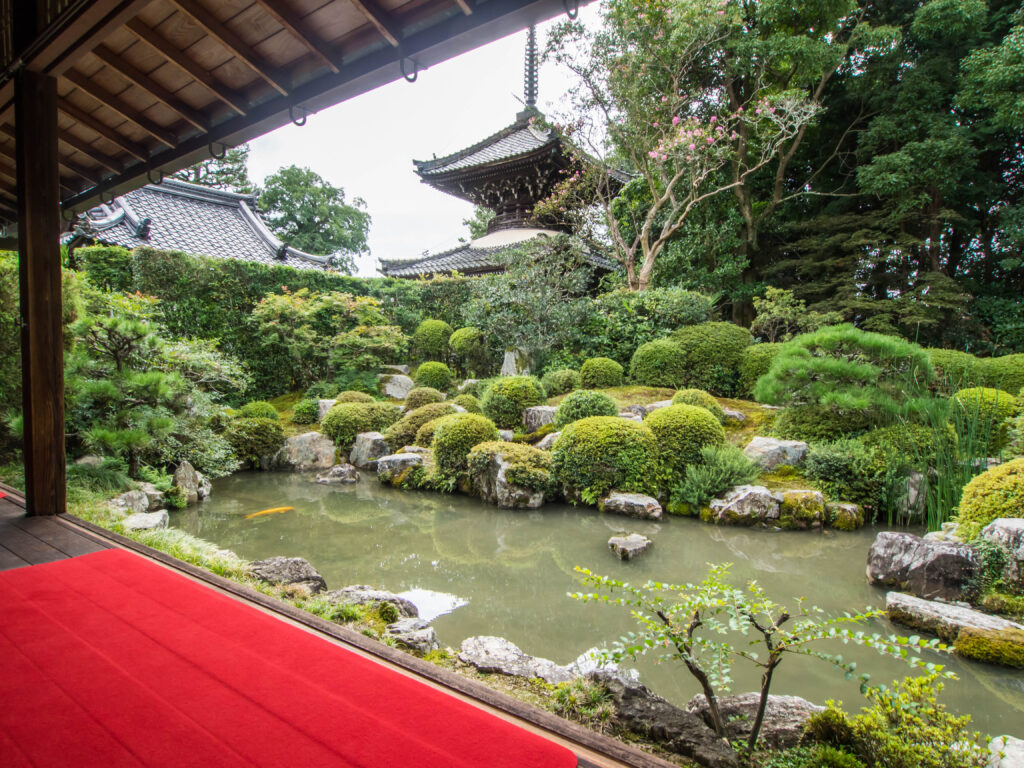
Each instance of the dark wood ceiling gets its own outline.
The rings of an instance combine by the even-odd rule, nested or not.
[[[11,40],[11,4],[32,0],[0,0],[0,54],[5,60],[0,77],[0,218],[16,221],[13,75],[20,66],[57,76],[61,199],[65,211],[78,211],[236,145],[333,104],[429,66],[566,10],[564,0],[199,0],[38,0],[52,17],[46,35],[39,36],[27,50],[17,51]],[[359,141],[358,129],[338,141]]]

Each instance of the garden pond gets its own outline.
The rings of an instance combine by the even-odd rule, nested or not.
[[[854,533],[773,531],[713,526],[675,517],[660,523],[601,514],[589,508],[549,503],[537,511],[500,510],[465,496],[399,490],[378,484],[370,472],[356,485],[315,485],[310,475],[244,472],[216,481],[210,499],[172,516],[171,524],[252,560],[279,555],[305,557],[322,573],[330,589],[365,583],[408,596],[433,623],[442,645],[457,648],[465,638],[476,635],[506,636],[525,652],[563,664],[636,628],[625,608],[577,602],[566,595],[583,589],[574,565],[638,585],[650,579],[672,583],[697,582],[705,576],[707,563],[732,562],[733,584],[757,579],[775,601],[791,607],[800,595],[832,615],[884,606],[884,591],[866,584],[865,557],[878,529],[866,528]],[[949,682],[941,700],[958,713],[971,712],[976,727],[985,732],[1024,737],[1024,672],[934,654],[934,661],[947,664],[961,679]],[[862,701],[857,680],[848,681],[825,661],[790,655],[776,672],[773,693],[799,695],[822,705],[829,698],[843,701],[848,711],[857,711]],[[655,663],[649,657],[635,664],[645,685],[682,707],[699,689],[681,664]],[[888,683],[911,672],[909,666],[861,647],[822,643],[818,648],[858,662],[858,672],[869,672],[873,683]],[[629,530],[651,537],[654,546],[634,561],[622,562],[607,548],[608,537]],[[735,668],[735,692],[758,689],[759,675],[739,664]],[[910,632],[881,618],[865,629],[884,634]],[[285,505],[290,511],[245,519],[255,512]]]

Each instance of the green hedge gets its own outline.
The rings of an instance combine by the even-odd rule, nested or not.
[[[641,345],[635,352],[630,363],[629,375],[632,382],[645,386],[676,388],[683,386],[687,377],[686,357],[682,348],[671,339],[660,339]]]
[[[482,408],[479,399],[470,394],[459,394],[450,402],[463,408],[468,412],[473,413],[482,413]]]
[[[670,338],[681,347],[685,360],[685,373],[683,382],[686,387],[702,389],[720,396],[732,396],[737,393],[739,386],[739,370],[744,350],[753,343],[753,338],[748,329],[726,322],[711,322],[683,328],[672,334]]]
[[[345,451],[350,447],[359,433],[385,430],[399,420],[402,411],[396,406],[390,403],[377,402],[373,403],[341,403],[334,405],[321,422],[321,431],[338,447]]]
[[[413,410],[423,405],[431,403],[442,402],[445,398],[444,394],[437,389],[432,387],[423,386],[421,387],[416,387],[410,390],[405,400],[405,407],[409,410]]]
[[[643,423],[653,434],[656,440],[660,487],[663,496],[683,480],[688,465],[701,462],[701,449],[707,446],[718,446],[725,443],[725,431],[718,419],[703,407],[686,404],[677,404],[668,407],[657,409],[647,417]]]
[[[526,408],[543,404],[545,400],[545,393],[541,384],[536,378],[528,376],[512,376],[497,378],[486,391],[481,401],[482,411],[488,417],[501,429],[516,429],[522,426],[522,413]]]
[[[242,406],[239,410],[239,415],[244,418],[265,418],[275,420],[279,420],[279,415],[276,409],[269,402],[263,401],[251,401]]]
[[[553,468],[570,501],[581,500],[588,504],[595,504],[611,490],[642,493],[657,493],[657,444],[653,433],[645,425],[615,416],[597,416],[583,419],[566,426],[553,447],[552,456]]]
[[[545,373],[541,380],[542,385],[549,398],[567,393],[579,388],[580,384],[580,373],[571,369],[559,369]]]
[[[495,423],[481,414],[458,413],[441,420],[437,427],[433,438],[432,447],[435,462],[439,472],[446,477],[454,477],[467,470],[467,457],[474,446],[491,441],[496,441],[499,436]]]
[[[782,343],[769,343],[765,342],[751,345],[743,349],[738,370],[739,384],[739,395],[745,397],[752,397],[755,384],[760,377],[767,373],[775,356],[781,347]]]
[[[558,406],[554,420],[554,425],[557,430],[580,419],[595,416],[618,416],[618,406],[612,398],[603,392],[581,389],[569,393]]]
[[[586,389],[601,389],[621,386],[623,382],[623,366],[611,359],[604,357],[586,359],[580,370],[580,386]]]
[[[692,405],[703,408],[709,412],[721,423],[725,423],[725,414],[724,410],[714,397],[702,390],[698,389],[684,389],[676,392],[671,400],[673,404],[683,404]]]
[[[411,343],[412,351],[420,360],[446,361],[448,357],[448,341],[453,333],[452,327],[442,320],[432,319],[427,319],[420,323],[413,334]]]
[[[414,378],[416,386],[422,388],[431,388],[441,391],[447,391],[451,386],[453,377],[451,371],[445,363],[434,361],[429,361],[421,364],[417,369]]]
[[[489,356],[485,336],[480,330],[474,327],[463,327],[454,331],[448,339],[448,345],[452,355],[459,369],[472,375],[479,376],[485,375],[488,371]]]
[[[293,409],[292,418],[292,422],[296,424],[312,424],[317,422],[319,417],[319,406],[317,400],[308,399],[298,402]]]
[[[264,418],[240,418],[231,422],[223,434],[224,439],[228,442],[239,461],[254,467],[259,468],[261,458],[271,456],[279,450],[285,441],[284,433],[278,421]]]
[[[468,469],[474,479],[488,471],[493,457],[500,454],[508,464],[505,474],[508,483],[532,490],[544,492],[547,497],[555,496],[557,489],[552,466],[552,458],[549,452],[526,445],[501,441],[489,441],[474,446],[467,458]]]
[[[454,406],[447,402],[426,404],[405,414],[397,421],[384,431],[384,439],[392,450],[396,451],[403,447],[414,443],[418,430],[427,422],[456,412]]]
[[[1000,517],[1013,518],[1024,518],[1024,458],[1019,458],[990,469],[976,477],[964,487],[957,520],[959,524],[958,535],[966,540],[974,539],[987,524]]]

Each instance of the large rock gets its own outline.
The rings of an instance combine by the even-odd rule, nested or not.
[[[380,390],[387,397],[399,400],[405,400],[409,393],[415,386],[414,380],[407,375],[399,374],[378,374]]]
[[[151,530],[168,528],[169,516],[166,510],[161,510],[153,512],[137,512],[127,517],[121,522],[125,529],[130,531]]]
[[[460,661],[471,665],[482,672],[496,673],[527,678],[540,678],[551,684],[569,682],[573,676],[568,667],[560,666],[547,659],[531,656],[525,653],[510,641],[502,637],[486,636],[476,636],[465,639],[461,645],[458,657]]]
[[[480,380],[475,378],[467,378],[458,386],[457,391],[458,394],[464,394],[469,390],[473,388],[478,384]]]
[[[864,510],[858,505],[853,503],[839,502],[826,504],[826,521],[829,526],[838,530],[851,531],[859,529],[864,523]]]
[[[557,407],[543,405],[541,406],[535,406],[526,408],[523,412],[522,419],[524,430],[527,434],[535,432],[542,426],[554,422]]]
[[[782,493],[782,500],[779,507],[779,523],[780,527],[791,529],[805,529],[822,527],[825,517],[825,501],[822,493],[815,490],[787,490]]]
[[[531,362],[529,353],[523,349],[507,349],[505,353],[500,371],[500,376],[511,376],[526,375],[530,373],[531,367]]]
[[[671,399],[667,400],[659,401],[646,405],[644,409],[644,415],[645,417],[654,411],[663,408],[669,407],[673,404]]]
[[[271,468],[276,470],[295,471],[315,471],[329,469],[335,462],[335,446],[330,439],[318,432],[313,431],[287,438],[282,446],[271,460]]]
[[[678,708],[648,690],[645,686],[614,671],[600,669],[587,674],[587,679],[602,686],[608,691],[614,711],[614,725],[644,736],[660,744],[669,751],[682,755],[710,768],[733,768],[740,765],[739,755],[731,748],[726,740],[717,736],[698,715]]]
[[[387,626],[385,635],[395,640],[397,644],[419,653],[426,654],[440,647],[436,631],[430,626],[428,622],[418,618],[403,618]]]
[[[153,512],[164,508],[165,506],[163,493],[157,489],[155,485],[147,482],[140,483],[139,490],[146,494],[148,501],[148,507],[146,511]]]
[[[208,477],[197,471],[197,474],[199,478],[198,493],[199,500],[201,501],[209,497],[212,493],[212,484]]]
[[[780,695],[769,695],[764,718],[759,735],[759,743],[774,749],[785,749],[797,746],[801,739],[807,722],[814,713],[824,711],[824,707],[818,706],[800,697]],[[755,692],[720,697],[718,701],[720,714],[725,724],[730,740],[746,742],[750,735],[760,701],[760,694]],[[687,710],[700,716],[710,728],[712,721],[704,694],[698,694],[688,703]]]
[[[199,500],[199,486],[200,482],[198,474],[192,465],[186,460],[182,460],[174,473],[172,481],[172,485],[180,487],[185,496],[188,504],[196,504]]]
[[[1024,626],[1004,618],[984,613],[961,604],[927,600],[907,594],[896,592],[889,592],[886,596],[886,609],[889,619],[897,623],[934,634],[947,643],[955,643],[961,633],[967,630],[996,633],[1009,632],[1024,632]]]
[[[562,432],[554,432],[547,435],[539,441],[536,445],[538,449],[550,451],[552,449],[555,442],[560,436]]]
[[[377,459],[377,467],[378,479],[382,482],[390,482],[400,476],[409,469],[423,464],[423,456],[413,453],[404,452],[385,456]]]
[[[625,536],[614,536],[609,539],[608,544],[609,548],[618,556],[620,560],[630,560],[645,552],[651,547],[652,543],[650,539],[642,535],[636,533],[632,533]]]
[[[625,413],[629,413],[639,417],[641,420],[645,418],[647,414],[647,409],[645,406],[638,404],[631,404],[624,406],[620,414]]]
[[[277,556],[253,562],[251,568],[252,573],[258,578],[268,583],[283,585],[293,585],[307,588],[310,592],[316,594],[326,589],[326,582],[319,572],[305,559],[296,557],[289,557]]]
[[[758,436],[753,438],[744,450],[744,454],[750,459],[758,463],[766,470],[771,470],[780,465],[798,465],[806,456],[808,449],[808,444],[802,441],[784,440],[768,437]]]
[[[601,511],[611,513],[620,514],[639,519],[661,520],[663,516],[663,511],[659,502],[652,497],[636,493],[622,493],[614,491],[599,501],[598,506]]]
[[[776,525],[779,519],[780,509],[780,499],[764,486],[742,485],[733,488],[725,497],[711,500],[709,507],[702,510],[701,516],[705,521],[720,525],[739,525],[743,526],[766,525]]]
[[[996,545],[1004,551],[1005,559],[1002,580],[1017,592],[1024,592],[1024,518],[999,518],[983,528],[980,535],[982,539]]]
[[[335,399],[320,399],[318,402],[318,421],[322,421],[327,414],[334,406],[338,401]]]
[[[395,606],[401,616],[408,618],[418,618],[419,614],[415,605],[409,600],[394,593],[367,585],[352,585],[327,593],[323,596],[332,602],[347,604],[362,605],[377,603],[389,603]]]
[[[359,469],[376,470],[378,459],[389,454],[390,450],[381,432],[367,432],[357,434],[349,456],[350,463]]]
[[[510,442],[514,440],[515,434],[513,430],[499,429],[498,431],[499,437],[502,441],[506,442]]]
[[[727,408],[723,408],[723,413],[726,420],[731,420],[739,423],[743,423],[748,419],[745,413],[739,410]]]
[[[922,598],[960,599],[977,572],[979,565],[977,554],[973,548],[961,543],[925,540],[912,534],[897,532],[881,532],[877,536],[868,553],[866,574],[870,582],[877,585],[895,587],[909,591]]]
[[[315,482],[321,484],[350,484],[358,482],[360,478],[359,472],[350,464],[340,464],[332,467],[326,472],[318,474],[315,479]]]
[[[987,768],[1024,768],[1024,740],[1008,736],[1001,736],[992,739],[989,744],[989,749],[992,754]]]
[[[473,488],[484,501],[508,509],[536,509],[544,503],[544,492],[517,485],[508,480],[507,474],[512,465],[502,453],[495,451],[489,454],[487,465],[481,472],[472,472],[471,479]]]
[[[638,423],[640,423],[643,421],[643,417],[631,411],[620,411],[618,414],[619,417]]]
[[[149,510],[150,500],[145,491],[139,490],[133,490],[124,493],[113,500],[112,505],[129,513],[144,513]]]
[[[407,364],[393,364],[382,366],[381,371],[385,374],[389,374],[408,375],[410,372],[410,366]]]

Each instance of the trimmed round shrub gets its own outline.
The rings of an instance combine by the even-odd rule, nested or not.
[[[617,362],[607,357],[597,357],[586,360],[583,364],[580,371],[580,386],[586,389],[601,389],[622,386],[624,368]]]
[[[347,449],[354,441],[357,434],[375,431],[381,432],[397,422],[402,415],[398,406],[389,403],[375,402],[373,403],[338,403],[326,414],[321,424],[321,432],[333,441],[338,448]]]
[[[391,450],[397,450],[406,445],[413,444],[419,429],[422,425],[433,419],[439,418],[456,412],[453,405],[448,402],[428,404],[406,413],[397,421],[384,431],[384,438]]]
[[[296,424],[312,424],[317,422],[319,418],[319,405],[317,400],[302,400],[294,406],[292,417],[292,422]]]
[[[448,341],[454,331],[449,324],[441,320],[429,319],[421,322],[413,334],[411,345],[413,353],[421,360],[445,361],[448,357]]]
[[[485,336],[480,330],[474,327],[463,327],[454,331],[448,339],[448,345],[458,365],[462,370],[476,374],[482,374],[486,371],[488,363],[488,353]]]
[[[448,414],[448,415],[429,420],[418,429],[412,445],[420,447],[427,448],[431,447],[436,430],[439,424],[446,419],[457,414]]]
[[[769,370],[773,359],[781,347],[782,343],[756,343],[744,348],[740,360],[738,371],[738,379],[739,395],[751,397],[757,380]]]
[[[669,337],[680,346],[684,355],[684,383],[686,387],[702,389],[720,396],[732,396],[738,390],[739,372],[743,350],[752,345],[753,337],[746,328],[727,322],[712,322],[681,328]]]
[[[672,399],[672,404],[686,404],[704,408],[708,411],[721,423],[725,423],[725,414],[723,409],[714,397],[702,390],[698,389],[684,389],[676,392]]]
[[[433,439],[432,446],[435,463],[440,473],[449,477],[457,475],[465,471],[467,467],[467,457],[473,447],[485,442],[498,440],[499,435],[495,424],[483,415],[467,413],[457,413],[443,419],[437,426]]]
[[[686,358],[681,347],[670,339],[665,338],[646,343],[637,348],[630,362],[629,376],[631,381],[644,386],[678,388],[684,385],[686,374]]]
[[[510,376],[496,379],[486,391],[481,402],[482,412],[501,429],[518,429],[521,425],[523,412],[526,408],[543,404],[546,398],[545,392],[539,381],[535,377],[525,376]]]
[[[553,470],[552,458],[549,452],[526,445],[501,441],[489,441],[474,446],[467,458],[468,469],[474,479],[488,472],[493,456],[500,455],[509,465],[505,471],[505,478],[511,484],[532,490],[544,492],[546,496],[554,496],[557,490]]]
[[[720,422],[705,408],[687,404],[679,404],[655,410],[642,422],[654,435],[657,447],[658,475],[663,493],[671,490],[684,478],[687,465],[701,463],[701,449],[706,446],[718,446],[725,443],[725,432]]]
[[[872,426],[872,420],[866,413],[859,411],[846,411],[829,406],[815,405],[805,405],[785,409],[778,413],[773,423],[771,431],[774,436],[786,439],[810,442],[827,442],[862,434]]]
[[[550,371],[543,376],[541,382],[548,396],[553,397],[570,392],[580,387],[580,373],[571,369],[560,369],[558,370]]]
[[[936,374],[936,387],[939,391],[949,394],[962,388],[975,386],[983,383],[982,365],[983,361],[971,354],[957,350],[943,349],[925,349]]]
[[[409,391],[405,401],[405,406],[407,410],[413,410],[429,403],[434,403],[443,401],[446,398],[442,392],[432,387],[416,387]]]
[[[433,361],[429,362],[425,362],[419,366],[414,377],[414,381],[417,387],[429,387],[443,392],[448,390],[451,386],[453,378],[452,373],[446,364],[440,362]]]
[[[1008,422],[1016,413],[1018,404],[1016,399],[1011,393],[991,388],[976,387],[957,391],[951,399],[955,409],[958,428],[963,435],[971,435],[973,441],[984,444],[985,451],[990,455],[996,455],[1006,444]]]
[[[603,392],[581,389],[572,392],[565,397],[559,405],[555,415],[554,424],[555,428],[561,428],[568,424],[581,419],[594,416],[618,416],[618,406],[612,398]]]
[[[454,398],[451,402],[456,405],[463,407],[467,412],[474,413],[482,413],[482,409],[480,401],[474,396],[470,394],[460,394]]]
[[[657,492],[653,479],[657,471],[657,444],[653,432],[645,425],[615,416],[595,416],[568,424],[553,447],[552,460],[556,476],[571,501],[578,499],[588,504],[595,504],[611,490],[642,493]]]
[[[988,386],[997,388],[1004,391],[1013,392],[1019,392],[1024,386],[1024,353],[1019,353],[993,358],[988,358],[979,360],[984,381]]]
[[[994,467],[972,479],[964,488],[959,508],[957,534],[961,539],[970,540],[977,537],[983,528],[994,520],[1000,518],[1024,518],[1024,458],[1019,458],[1001,465]]]
[[[276,409],[269,402],[263,401],[252,401],[242,406],[238,411],[238,416],[242,418],[262,418],[274,420],[279,420],[279,415]]]
[[[236,419],[225,429],[223,436],[230,446],[236,457],[242,462],[255,467],[259,466],[261,458],[274,455],[284,443],[286,437],[277,419],[263,418],[243,418]]]
[[[326,382],[320,381],[309,386],[303,395],[303,399],[319,400],[322,399],[334,399],[338,390],[338,386],[331,382]]]
[[[338,403],[349,403],[353,402],[366,403],[372,403],[377,401],[372,396],[364,392],[349,390],[338,393],[333,399]]]

